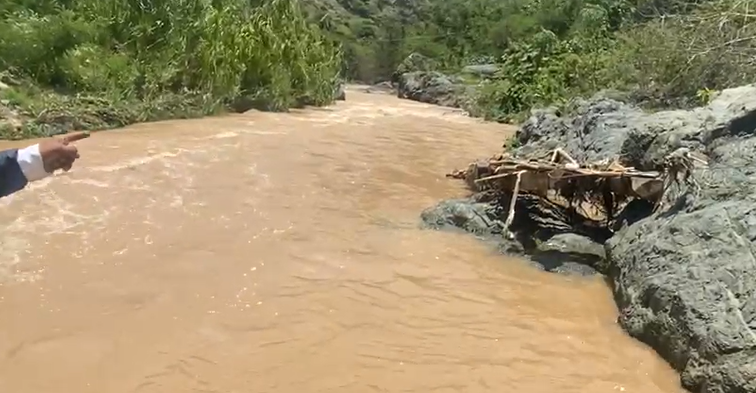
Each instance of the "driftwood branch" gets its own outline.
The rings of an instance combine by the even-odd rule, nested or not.
[[[606,160],[594,163],[581,164],[561,149],[554,149],[546,157],[523,160],[500,155],[485,161],[481,161],[471,164],[467,170],[458,170],[446,176],[465,180],[474,191],[492,190],[512,195],[505,224],[508,229],[514,219],[516,198],[522,193],[529,194],[555,202],[559,200],[571,206],[578,206],[584,209],[586,203],[600,209],[610,221],[619,204],[627,203],[632,199],[644,199],[657,207],[672,183],[680,183],[700,189],[692,174],[696,165],[706,165],[706,161],[693,155],[686,149],[680,149],[666,156],[663,172],[639,171],[634,168],[622,166],[617,160]]]
[[[509,229],[514,219],[515,211],[516,200],[519,193],[520,184],[522,175],[526,171],[520,171],[515,174],[516,178],[514,188],[513,186],[512,196],[510,200],[510,204],[506,221],[505,222],[505,228]],[[511,237],[511,232],[509,232],[509,233]]]

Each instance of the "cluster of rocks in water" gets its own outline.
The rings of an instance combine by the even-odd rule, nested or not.
[[[457,108],[464,108],[475,95],[477,85],[465,81],[465,76],[469,76],[475,79],[484,79],[493,76],[498,70],[497,65],[489,64],[487,65],[472,65],[464,67],[459,75],[449,75],[436,71],[415,71],[403,73],[396,79],[395,84],[399,98],[410,99],[419,102]]]
[[[390,92],[396,94],[400,98],[407,99],[430,104],[456,108],[464,108],[475,94],[476,84],[472,84],[464,79],[481,80],[493,77],[500,68],[495,64],[475,64],[466,66],[461,69],[458,75],[449,75],[436,70],[436,65],[433,60],[417,53],[412,53],[399,65],[390,80],[381,82],[369,87],[365,91],[369,93],[385,93]]]
[[[642,170],[657,170],[664,157],[683,146],[708,158],[709,167],[693,174],[702,188],[694,192],[681,189],[674,198],[657,210],[640,199],[627,205],[610,228],[578,225],[563,208],[545,206],[542,198],[526,195],[517,198],[515,220],[509,228],[503,228],[510,200],[503,193],[482,192],[467,198],[444,201],[422,212],[422,219],[427,227],[462,229],[494,243],[505,253],[524,255],[536,265],[548,271],[584,274],[604,274],[610,283],[620,312],[619,323],[630,335],[651,346],[680,373],[683,386],[691,391],[714,393],[756,392],[756,192],[756,84],[723,91],[706,106],[694,109],[649,113],[631,104],[600,96],[574,102],[567,111],[548,109],[534,111],[516,134],[514,156],[533,156],[559,147],[584,163],[620,156],[626,165]]]

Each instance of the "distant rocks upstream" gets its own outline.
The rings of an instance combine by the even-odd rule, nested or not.
[[[657,170],[671,152],[684,148],[707,158],[708,168],[694,170],[693,176],[700,187],[693,189],[682,187],[657,209],[641,200],[633,201],[617,214],[614,225],[608,227],[574,219],[563,207],[545,205],[542,199],[525,193],[516,198],[514,220],[507,229],[504,224],[510,201],[508,195],[483,191],[469,198],[444,201],[422,213],[422,220],[429,229],[458,228],[496,242],[503,253],[525,255],[537,266],[548,271],[579,274],[606,274],[620,312],[619,323],[630,335],[651,346],[680,373],[683,386],[693,392],[722,393],[756,392],[756,205],[756,84],[722,91],[708,105],[696,109],[648,113],[635,106],[604,97],[577,101],[566,111],[548,109],[535,111],[515,135],[513,157],[540,154],[559,148],[583,163],[620,157],[624,165],[647,171]],[[424,102],[455,105],[456,80],[427,72],[403,74],[399,87],[399,95]]]
[[[455,75],[447,74],[436,70],[437,66],[433,60],[417,53],[412,53],[399,65],[393,74],[391,80],[378,83],[366,88],[367,93],[381,93],[392,92],[400,98],[436,105],[463,109],[474,96],[477,86],[477,82],[494,76],[499,69],[497,64],[477,64],[465,66]]]
[[[465,86],[458,77],[451,77],[439,72],[431,71],[417,71],[402,74],[397,87],[399,98],[408,99],[425,103],[457,108],[461,107],[463,102]]]

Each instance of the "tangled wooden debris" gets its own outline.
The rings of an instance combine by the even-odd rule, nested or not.
[[[617,159],[584,164],[579,163],[563,150],[555,149],[546,156],[523,160],[514,158],[505,154],[496,155],[490,159],[473,163],[465,170],[458,170],[446,176],[465,180],[470,188],[476,192],[488,190],[504,192],[511,195],[505,227],[509,228],[514,218],[516,199],[520,193],[530,194],[563,205],[567,208],[582,209],[584,213],[587,207],[591,207],[605,218],[607,223],[611,222],[619,208],[633,199],[646,200],[655,206],[659,205],[671,184],[685,184],[700,189],[692,174],[697,164],[706,165],[706,161],[696,157],[687,149],[679,149],[666,157],[662,171],[641,171],[621,165]]]

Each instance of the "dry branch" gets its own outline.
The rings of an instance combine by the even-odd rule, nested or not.
[[[509,228],[514,218],[515,200],[519,194],[532,194],[553,203],[566,202],[569,207],[581,206],[585,210],[586,205],[602,212],[608,222],[613,219],[614,212],[618,211],[619,206],[633,199],[642,199],[658,206],[671,182],[682,183],[698,188],[698,183],[691,177],[695,164],[706,162],[695,157],[687,150],[678,150],[666,157],[664,171],[660,172],[646,171],[639,171],[634,168],[622,166],[617,160],[605,160],[593,163],[580,164],[560,148],[550,152],[547,157],[523,160],[500,155],[470,164],[466,170],[456,170],[446,176],[464,180],[473,191],[492,190],[512,195],[505,226]]]

